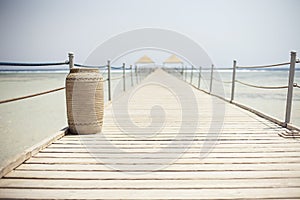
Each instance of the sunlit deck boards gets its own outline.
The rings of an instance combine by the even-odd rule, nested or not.
[[[131,119],[138,127],[133,128],[125,119],[126,115],[126,107],[106,107],[104,126],[102,135],[66,136],[52,144],[31,158],[0,180],[0,198],[67,199],[236,199],[244,198],[251,199],[300,199],[300,145],[299,140],[282,138],[277,135],[285,130],[276,125],[253,114],[190,87],[194,92],[198,106],[199,121],[195,134],[183,131],[179,138],[178,133],[182,121],[192,127],[196,120],[188,114],[188,118],[182,119],[181,115],[183,111],[174,95],[158,84],[151,84],[158,80],[167,79],[176,85],[185,83],[159,70],[146,79],[143,87],[139,88],[135,94],[131,96],[129,104],[129,114]],[[145,135],[139,132],[140,128],[153,123],[153,129],[161,125],[159,121],[152,121],[149,115],[152,105],[159,105],[164,109],[165,120],[157,135],[150,132]],[[212,120],[222,121],[224,119],[223,127],[219,134],[217,127],[209,127]],[[213,117],[212,112],[218,105],[225,105],[225,112],[219,111]],[[114,103],[120,103],[127,96],[123,96]],[[164,112],[152,111],[154,117]],[[123,133],[120,128],[124,131],[132,129],[132,133]],[[184,103],[193,102],[187,98]],[[203,159],[203,151],[208,153]],[[115,115],[121,116],[116,121]]]

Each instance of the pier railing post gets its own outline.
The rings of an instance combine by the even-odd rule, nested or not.
[[[194,67],[192,66],[191,74],[190,83],[190,84],[194,84],[192,83],[193,79],[193,71]]]
[[[231,97],[230,101],[231,103],[234,99],[235,85],[236,70],[236,60],[233,61],[233,67],[232,78],[232,82]]]
[[[69,52],[68,54],[69,62],[69,69],[72,69],[74,66],[74,53],[73,52]]]
[[[185,68],[185,82],[187,79],[187,66],[183,67]]]
[[[213,79],[214,65],[211,65],[211,73],[210,84],[209,93],[213,92],[212,91],[213,81]]]
[[[126,79],[125,74],[125,64],[124,62],[122,66],[123,70],[123,91],[126,91],[126,82],[125,77]]]
[[[183,64],[182,66],[181,64],[181,75],[183,79],[184,68]]]
[[[108,80],[107,78],[108,82],[108,100],[111,101],[111,68],[110,61],[109,59],[107,64],[108,70]]]
[[[133,74],[132,65],[130,65],[130,67],[131,73],[130,71],[131,75],[131,86],[133,86]]]
[[[287,95],[286,108],[285,119],[284,126],[287,127],[287,124],[290,123],[291,115],[292,102],[293,94],[294,76],[295,72],[296,54],[296,52],[292,51],[290,57],[290,65],[289,74],[288,91]]]
[[[198,83],[198,89],[200,89],[201,79],[201,75],[202,67],[200,66],[199,70]]]
[[[136,82],[138,85],[138,78],[137,65],[135,65],[135,70]]]

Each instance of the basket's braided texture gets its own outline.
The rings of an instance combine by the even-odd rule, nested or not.
[[[100,74],[98,69],[80,68],[73,68],[70,72],[66,79],[66,91],[67,113],[68,120],[69,130],[72,134],[92,134],[100,132],[102,127],[103,121],[104,98],[103,97],[103,79]]]

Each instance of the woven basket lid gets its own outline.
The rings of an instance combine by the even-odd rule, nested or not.
[[[100,72],[99,69],[95,68],[71,68],[70,73],[98,73]]]

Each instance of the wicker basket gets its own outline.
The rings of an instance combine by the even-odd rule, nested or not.
[[[72,68],[66,79],[66,92],[67,114],[68,119],[69,131],[72,134],[94,134],[100,132],[102,127],[103,121],[104,98],[103,97],[103,79],[100,74],[98,69],[82,68]]]

